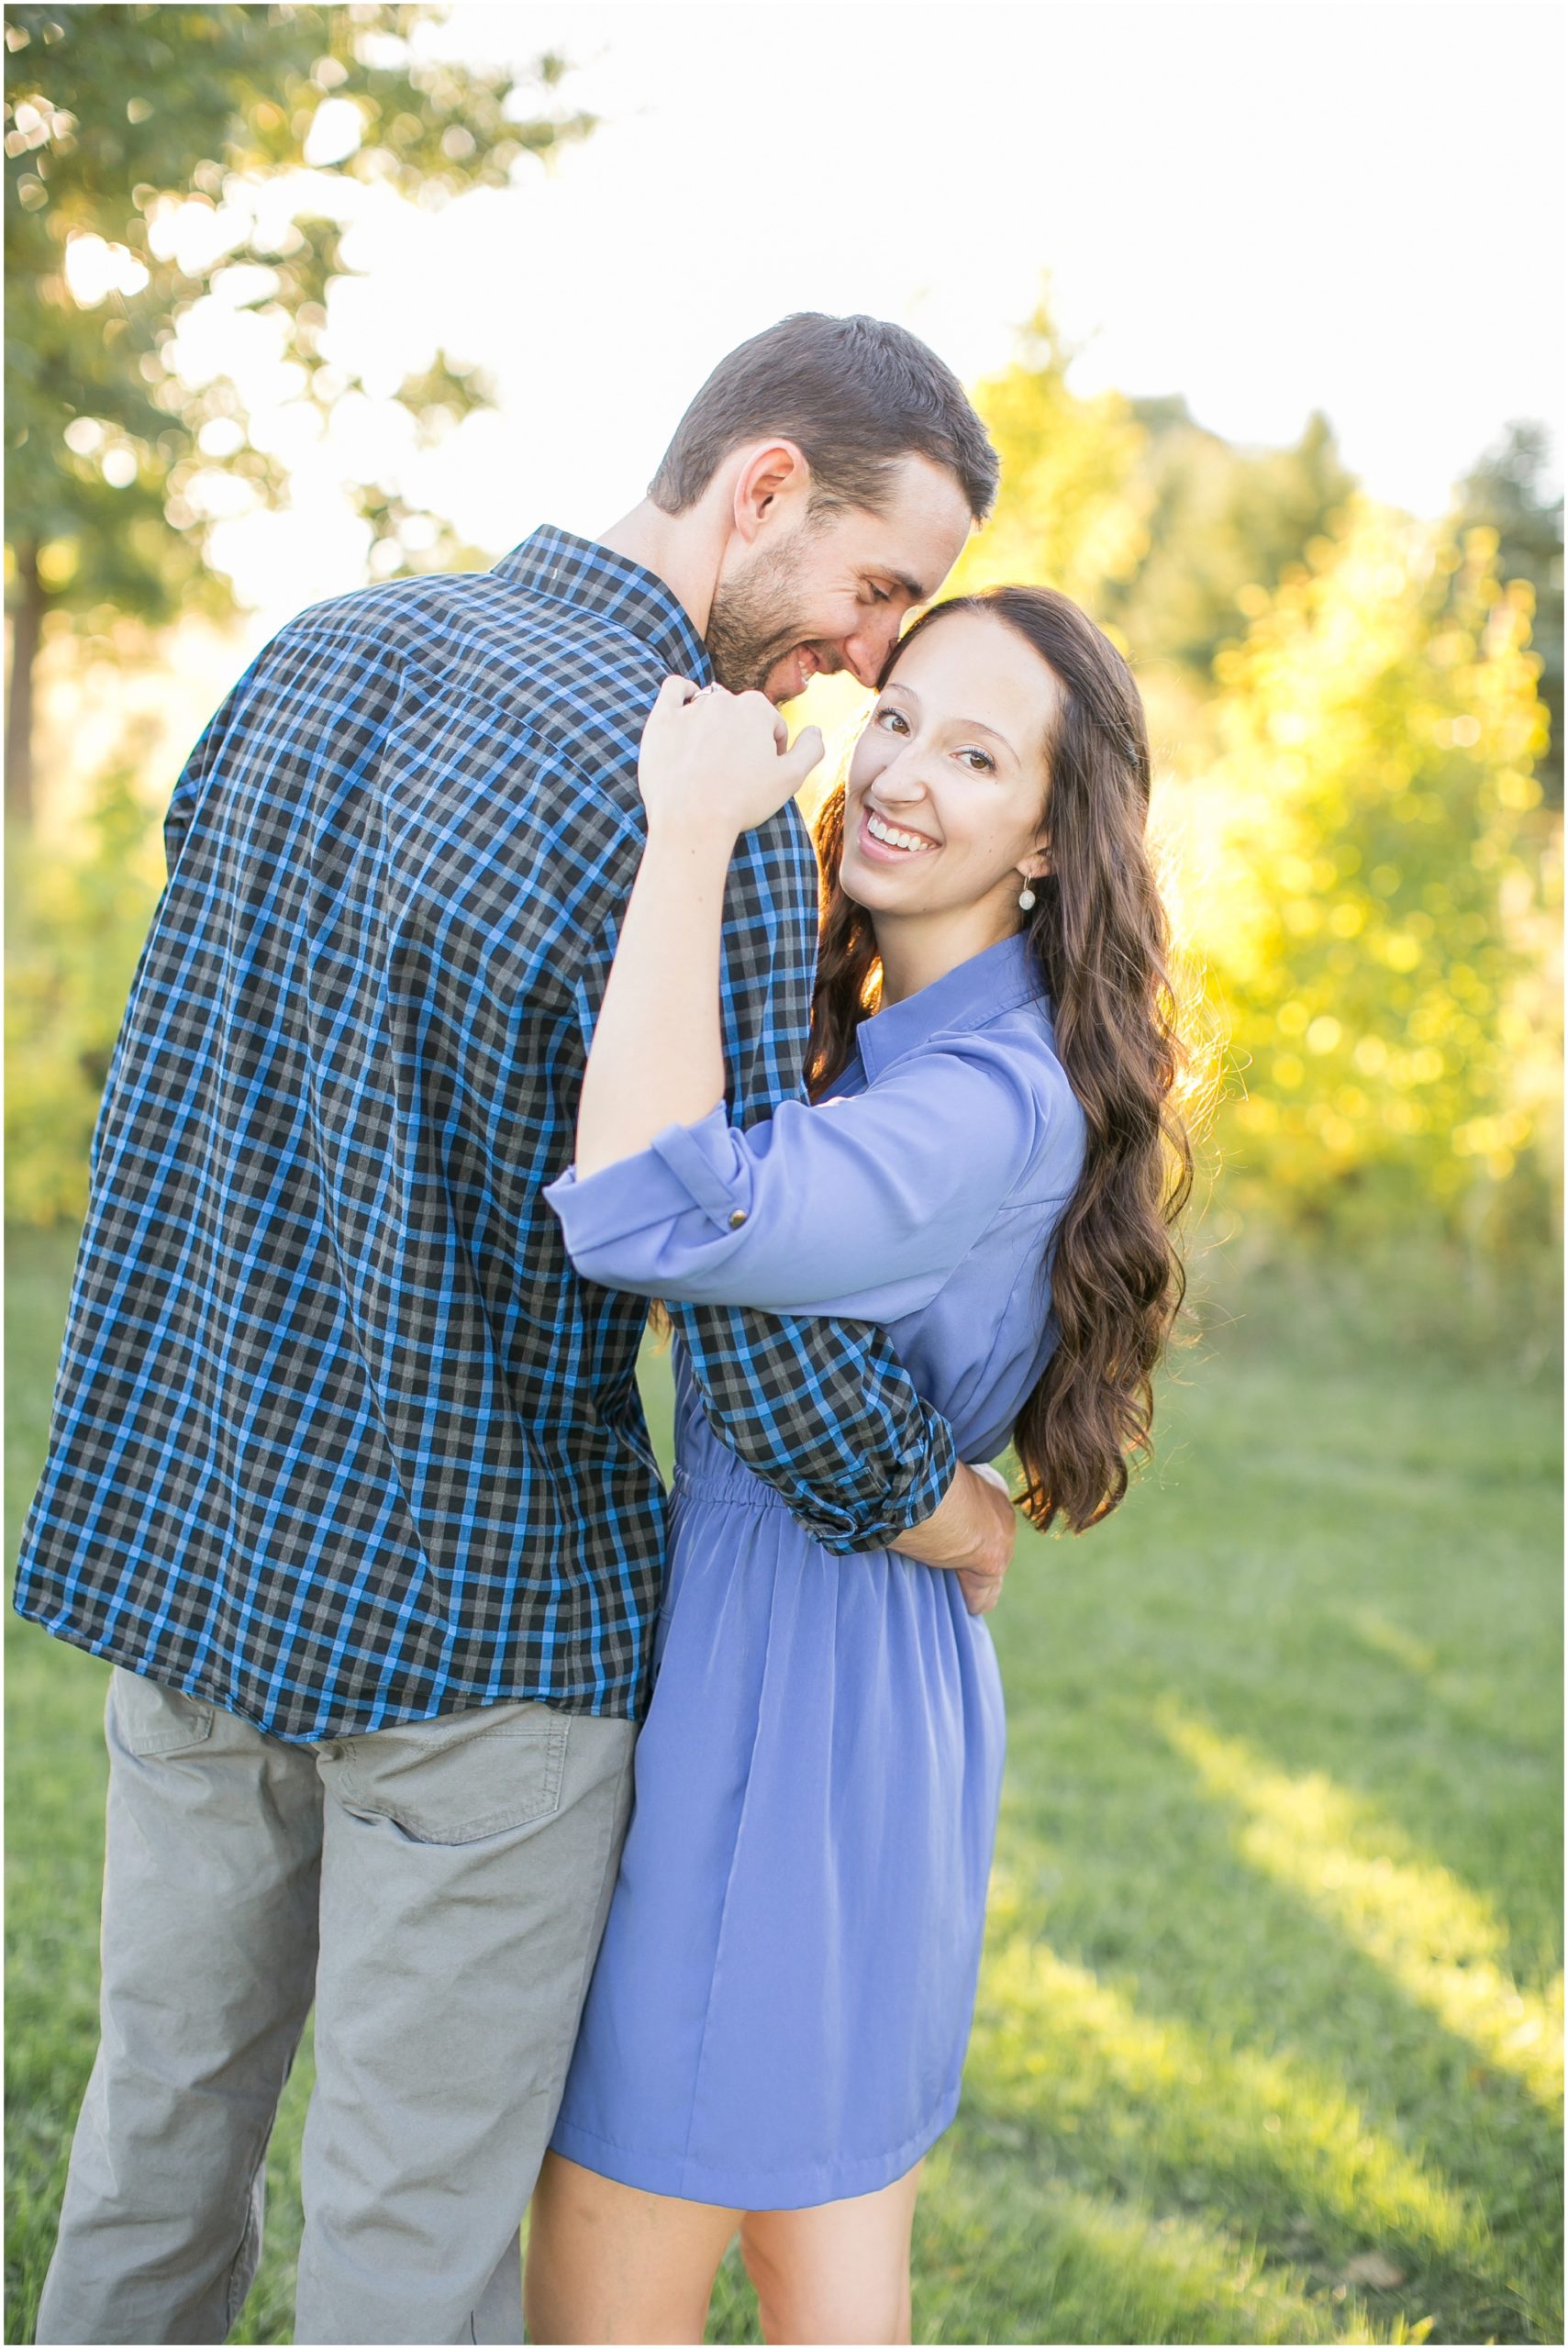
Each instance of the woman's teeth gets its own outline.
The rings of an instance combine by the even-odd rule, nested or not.
[[[898,829],[889,825],[873,813],[868,811],[866,818],[867,830],[879,841],[910,852],[917,852],[934,848],[935,843],[918,835]]]

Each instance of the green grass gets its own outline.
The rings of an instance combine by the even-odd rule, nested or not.
[[[1559,1631],[1556,1397],[1539,1347],[1477,1347],[1473,1314],[1422,1290],[1362,1297],[1289,1264],[1232,1285],[1232,1318],[1189,1354],[1162,1404],[1162,1456],[1118,1517],[1078,1543],[1024,1540],[995,1627],[1008,1686],[1012,1749],[985,1971],[961,2119],[933,2158],[917,2229],[916,2339],[935,2342],[1561,2341]],[[18,1626],[9,1664],[11,2319],[6,2338],[29,2339],[73,2113],[93,2053],[103,1669]],[[40,1455],[70,1249],[52,1237],[19,1236],[11,1252],[8,1504],[14,1532]],[[301,2060],[273,2142],[269,2252],[238,2338],[285,2342],[298,2221],[297,2145],[309,2066]],[[757,2340],[751,2293],[732,2262],[720,2277],[709,2339]],[[650,1404],[667,1434],[662,1365],[652,1364]]]

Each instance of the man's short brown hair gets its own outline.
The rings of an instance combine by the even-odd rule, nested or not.
[[[917,338],[901,327],[859,314],[843,317],[806,312],[792,316],[742,343],[719,362],[687,408],[648,489],[651,500],[667,513],[681,513],[698,502],[729,451],[750,440],[774,435],[797,444],[811,469],[814,505],[881,508],[892,468],[910,453],[924,456],[953,473],[977,523],[984,520],[995,500],[999,463],[983,426],[951,370]]]

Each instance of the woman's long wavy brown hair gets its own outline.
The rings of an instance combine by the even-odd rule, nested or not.
[[[1079,1532],[1112,1511],[1127,1492],[1129,1457],[1150,1449],[1153,1376],[1185,1289],[1173,1228],[1192,1187],[1192,1152],[1174,1097],[1181,1064],[1166,920],[1146,839],[1151,773],[1144,708],[1123,657],[1072,601],[1043,587],[998,587],[932,607],[894,649],[878,685],[884,685],[914,639],[957,610],[983,614],[1018,631],[1052,673],[1061,692],[1048,746],[1046,822],[1051,872],[1033,885],[1036,901],[1026,928],[1053,1012],[1057,1052],[1087,1121],[1084,1169],[1050,1243],[1051,1302],[1060,1341],[1015,1425],[1014,1444],[1025,1478],[1019,1507],[1042,1530],[1059,1517]],[[845,793],[840,785],[825,807],[816,833],[822,874],[822,923],[806,1074],[814,1098],[827,1095],[851,1057],[857,1024],[877,1005],[881,975],[872,920],[840,886]]]

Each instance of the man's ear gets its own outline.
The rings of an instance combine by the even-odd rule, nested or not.
[[[759,446],[748,454],[735,480],[733,495],[733,521],[736,533],[748,544],[753,542],[780,502],[794,503],[809,491],[810,469],[798,445],[786,440],[778,440]]]

